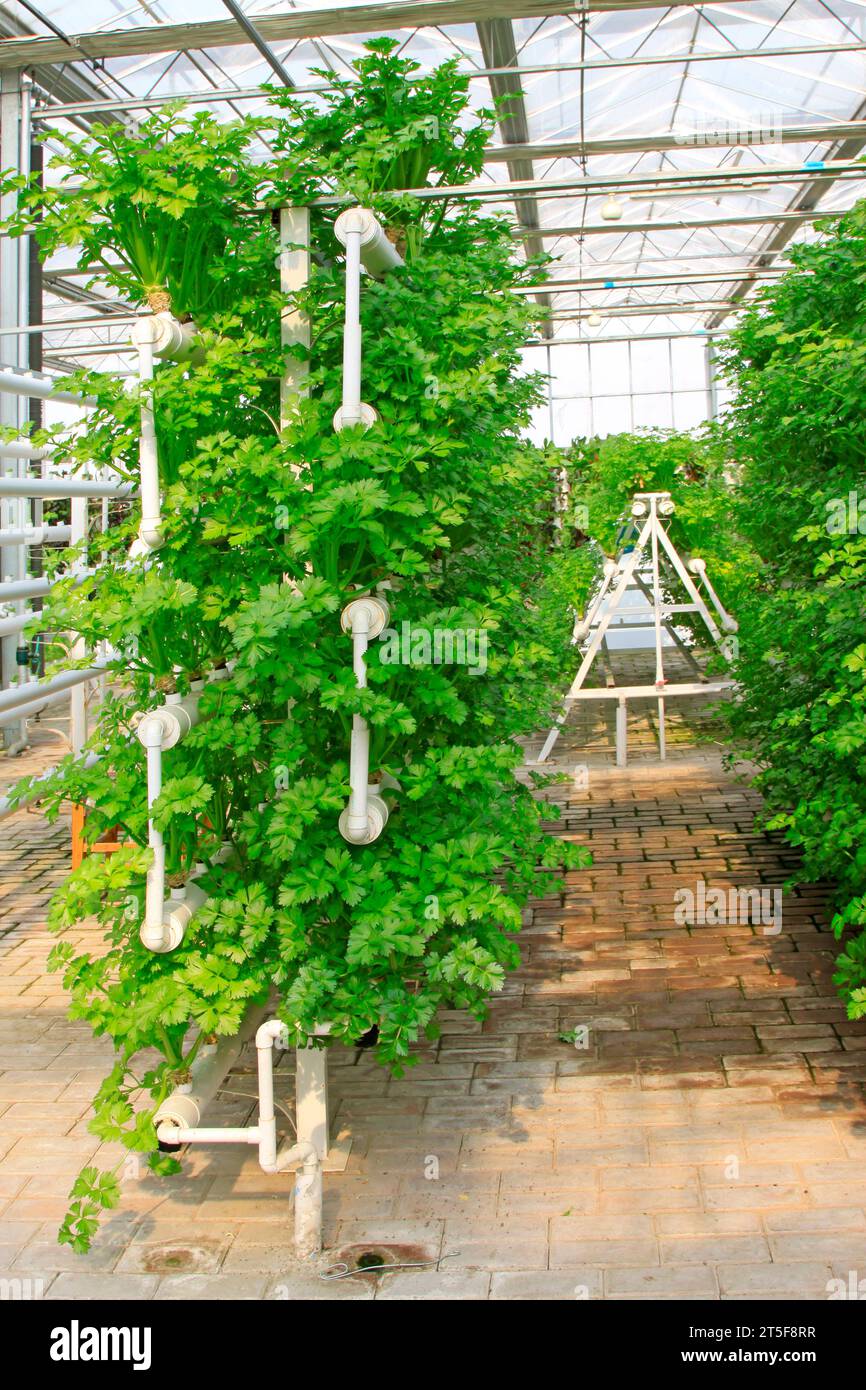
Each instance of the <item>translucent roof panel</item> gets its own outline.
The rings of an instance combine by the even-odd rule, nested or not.
[[[454,55],[471,77],[472,107],[488,106],[502,76],[488,74],[491,28],[497,31],[496,53],[512,53],[522,84],[523,108],[506,133],[523,148],[493,152],[482,183],[507,195],[512,181],[531,179],[530,190],[499,203],[515,217],[517,254],[543,247],[557,258],[546,273],[549,337],[565,338],[585,331],[588,314],[601,315],[595,337],[697,332],[731,322],[732,306],[770,280],[792,240],[813,237],[816,214],[843,210],[866,193],[866,181],[858,166],[866,140],[866,0],[771,0],[600,11],[499,19],[495,0],[480,23],[449,22],[461,13],[445,0],[439,26],[388,29],[388,4],[285,4],[283,0],[243,0],[248,19],[265,22],[270,46],[297,86],[311,86],[319,68],[346,75],[372,33],[391,32],[425,70]],[[113,35],[111,53],[97,60],[38,60],[37,83],[68,107],[70,81],[121,110],[129,103],[191,96],[224,115],[265,108],[254,89],[275,77],[267,60],[238,27],[234,42],[229,13],[221,0],[44,0],[33,8],[8,0],[0,18],[4,35]],[[280,37],[280,19],[351,6],[363,12],[362,32]],[[223,38],[203,26],[200,46],[177,52],[158,33],[165,25],[207,26],[217,21]],[[122,54],[127,30],[152,51]],[[756,265],[771,274],[749,280]]]

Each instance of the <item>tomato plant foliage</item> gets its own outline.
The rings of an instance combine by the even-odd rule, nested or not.
[[[114,855],[88,857],[53,899],[50,925],[61,937],[51,957],[71,994],[71,1013],[114,1041],[118,1060],[95,1098],[94,1133],[142,1153],[160,1171],[174,1162],[156,1154],[152,1114],[209,1037],[236,1033],[249,1006],[276,991],[278,1012],[300,1045],[328,1022],[333,1044],[350,1044],[377,1023],[379,1059],[400,1072],[418,1039],[436,1037],[439,1008],[467,1008],[479,1016],[518,958],[513,937],[530,894],[555,890],[557,869],[582,867],[588,855],[542,832],[543,804],[514,776],[520,757],[513,739],[545,719],[564,663],[569,624],[549,559],[550,471],[546,458],[519,441],[539,389],[519,363],[534,311],[513,291],[538,270],[515,260],[509,226],[468,201],[448,209],[393,198],[393,187],[467,178],[477,170],[491,118],[467,119],[467,85],[450,64],[423,81],[387,40],[370,43],[357,72],[313,109],[283,97],[267,122],[268,156],[254,162],[255,123],[225,126],[173,109],[128,132],[110,125],[67,140],[63,157],[80,183],[21,193],[27,216],[38,205],[44,249],[74,244],[85,262],[112,262],[111,283],[132,300],[164,291],[176,313],[192,315],[209,351],[200,366],[160,364],[154,386],[166,540],[154,562],[129,562],[138,511],[109,533],[106,562],[81,583],[62,582],[52,595],[48,625],[113,645],[115,679],[89,744],[101,760],[88,770],[67,761],[45,793],[49,811],[69,796],[89,804],[88,835],[119,825],[126,846]],[[311,208],[312,277],[289,307],[310,316],[313,331],[304,388],[282,420],[277,206],[337,192],[369,204],[408,246],[406,266],[363,286],[364,396],[380,417],[370,432],[331,426],[340,399],[344,275],[333,204]],[[138,941],[148,856],[145,768],[132,716],[202,679],[201,722],[164,757],[164,788],[154,813],[165,834],[171,882],[203,862],[209,899],[174,953],[152,955]],[[352,594],[387,583],[394,625],[486,633],[487,667],[384,660],[371,648],[368,690],[357,691],[339,613]],[[77,379],[98,404],[62,455],[137,476],[138,398],[115,379],[87,372]],[[337,825],[348,794],[348,747],[354,711],[371,725],[371,769],[390,785],[391,820],[375,845],[348,846]],[[81,1174],[60,1238],[86,1249],[99,1209],[118,1200],[115,1181],[90,1169]],[[102,950],[84,951],[66,931],[95,916],[105,932]]]

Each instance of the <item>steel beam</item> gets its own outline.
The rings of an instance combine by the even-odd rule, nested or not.
[[[747,279],[751,282],[774,281],[787,272],[784,267],[745,271],[738,269],[714,272],[678,273],[662,275],[589,276],[579,279],[558,281],[551,280],[539,285],[516,288],[513,292],[519,295],[532,295],[542,289],[549,293],[573,293],[593,291],[618,290],[645,287],[655,287],[702,284],[735,283],[739,280]]]
[[[711,300],[689,304],[679,303],[661,303],[593,306],[588,312],[586,306],[572,310],[554,311],[549,317],[555,321],[572,321],[585,320],[591,311],[607,318],[655,316],[659,315],[700,314],[718,311],[727,315],[740,311],[748,305],[743,301],[725,301]]]
[[[653,341],[666,341],[670,339],[689,339],[701,341],[706,339],[725,336],[729,330],[716,329],[712,330],[701,329],[688,331],[676,331],[644,333],[638,332],[622,335],[598,335],[578,337],[555,337],[527,341],[523,346],[527,348],[540,348],[551,349],[562,346],[586,345],[590,346],[601,343],[627,343]],[[554,399],[572,399],[569,397],[558,397]]]
[[[589,72],[661,65],[754,59],[765,62],[774,59],[797,58],[803,55],[855,54],[866,51],[866,43],[808,44],[791,47],[752,49],[732,49],[686,55],[674,53],[544,64],[523,64],[500,67],[466,69],[461,74],[471,81],[486,80],[516,72],[522,77],[585,71]],[[179,99],[177,93],[162,93],[136,97],[95,99],[90,101],[47,103],[37,108],[38,117],[46,119],[96,115],[105,112],[127,112],[131,110],[154,109]],[[261,85],[222,90],[213,88],[184,93],[182,100],[188,104],[211,104],[226,101],[262,100]],[[312,95],[334,90],[332,82],[297,84],[293,89],[293,96]]]
[[[502,158],[506,161],[511,181],[533,181],[534,171],[531,156],[509,158],[508,149],[511,144],[518,148],[527,148],[529,127],[512,25],[509,19],[497,19],[478,21],[477,30],[485,62],[492,68],[499,66],[508,70],[490,79],[493,96],[503,104],[499,111],[498,122],[503,144]],[[531,196],[515,200],[515,210],[518,222],[527,233],[525,240],[527,256],[535,256],[543,254],[543,243],[534,234],[540,225],[537,198]],[[549,302],[543,294],[537,299],[544,309],[549,309]]]
[[[799,164],[767,164],[746,169],[723,167],[700,170],[651,171],[628,174],[611,174],[512,181],[496,183],[478,181],[470,184],[426,186],[422,188],[394,190],[394,196],[411,196],[423,201],[472,199],[510,201],[532,195],[548,198],[559,196],[579,197],[587,193],[655,189],[670,192],[710,191],[716,194],[731,186],[738,192],[755,186],[812,181],[818,172],[817,162],[814,168]],[[820,178],[828,184],[841,179],[855,178],[866,181],[866,166],[852,159],[820,161]],[[311,200],[312,205],[326,207],[341,206],[350,201],[346,196],[324,195]],[[611,230],[615,230],[617,223],[611,223]]]
[[[547,240],[565,237],[580,237],[590,235],[606,235],[610,236],[666,230],[690,231],[697,228],[705,228],[792,223],[796,224],[843,217],[846,211],[825,211],[815,210],[798,212],[788,210],[775,213],[739,216],[735,215],[703,219],[655,219],[636,222],[612,222],[590,223],[581,226],[573,224],[540,228],[540,236]],[[516,239],[521,239],[525,234],[522,228],[515,227],[513,233]]]
[[[256,28],[264,41],[284,44],[308,38],[390,32],[453,24],[471,24],[490,19],[545,18],[574,12],[625,13],[650,9],[702,9],[694,0],[588,0],[579,6],[563,4],[563,0],[405,0],[401,2],[291,11],[277,16],[256,16]],[[248,40],[238,24],[233,19],[181,24],[154,24],[76,34],[67,41],[52,36],[10,39],[0,47],[0,68],[13,69],[37,64],[70,63],[70,42],[81,59],[105,59],[143,54],[182,52],[237,46]],[[744,3],[748,0],[727,0],[727,3]]]
[[[831,175],[812,178],[797,195],[790,210],[794,214],[812,213],[817,203],[833,185],[835,178]],[[788,226],[781,226],[772,233],[758,253],[753,263],[757,267],[768,264],[770,258],[786,247],[794,231]],[[828,168],[834,168],[849,160],[856,160],[862,153],[866,138],[861,135],[838,142],[831,152],[831,157],[826,163]],[[866,100],[860,104],[855,114],[853,123],[862,124],[866,115]],[[733,298],[739,298],[747,292],[747,286],[742,282],[734,291]]]
[[[854,137],[866,142],[866,122],[860,120],[835,123],[817,123],[777,127],[756,125],[752,126],[745,119],[738,125],[731,121],[728,128],[703,134],[687,133],[662,133],[644,136],[581,141],[577,140],[518,145],[511,148],[497,146],[486,150],[485,162],[497,163],[517,158],[525,160],[550,160],[560,158],[575,158],[676,150],[686,151],[767,144],[802,143],[806,144],[830,142]]]

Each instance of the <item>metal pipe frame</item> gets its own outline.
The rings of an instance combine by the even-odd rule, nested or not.
[[[529,160],[550,160],[560,158],[577,158],[685,150],[793,143],[816,144],[847,138],[866,138],[866,122],[858,121],[806,124],[775,127],[756,124],[752,126],[745,120],[738,126],[734,121],[716,131],[671,133],[667,132],[644,136],[593,140],[532,143],[514,147],[514,154],[502,147],[493,147],[486,152],[485,162],[498,163],[515,156]]]
[[[56,389],[56,379],[46,374],[24,369],[19,366],[0,366],[0,398],[4,392],[13,395],[85,406],[97,403],[92,398],[84,397],[73,392]]]
[[[619,221],[613,222],[595,222],[582,225],[574,224],[540,228],[538,234],[544,239],[598,235],[614,236],[624,234],[638,234],[668,230],[685,231],[706,228],[796,223],[801,224],[828,219],[838,219],[845,215],[847,210],[820,211],[813,210],[808,212],[783,211],[739,216],[734,215],[703,219],[657,219],[634,222]],[[512,233],[516,239],[522,239],[527,235],[524,228],[515,225]],[[747,257],[751,252],[742,252]]]
[[[806,43],[802,45],[773,48],[728,50],[704,53],[642,55],[627,57],[544,64],[523,64],[498,67],[466,68],[461,74],[471,81],[516,74],[522,78],[576,72],[600,72],[629,68],[754,59],[763,62],[804,56],[859,53],[866,50],[866,43],[852,42],[833,44]],[[154,109],[179,99],[176,93],[136,97],[60,103],[36,102],[33,115],[41,120],[72,117],[106,112]],[[183,95],[183,101],[190,105],[262,99],[261,86],[222,90],[218,89],[198,90]],[[293,85],[293,94],[299,96],[314,95],[334,90],[332,82]]]
[[[258,28],[234,0],[222,0],[222,2],[248,39],[267,62],[275,74],[287,88],[292,88],[294,84],[289,74],[273,50],[263,37]]]
[[[116,313],[110,310],[110,301],[104,301],[107,307],[106,312],[92,317],[76,317],[34,324],[19,324],[0,330],[0,338],[46,334],[53,331],[61,331],[65,332],[80,328],[103,328],[107,326],[133,325],[139,316],[133,313]]]
[[[697,341],[725,337],[729,329],[701,329],[687,331],[676,331],[628,334],[629,335],[599,335],[579,337],[557,337],[528,340],[523,346],[527,348],[540,348],[551,349],[562,346],[594,345],[600,343],[630,343],[652,341],[665,341],[673,339],[691,339]]]
[[[22,704],[67,693],[76,687],[104,674],[106,662],[102,661],[85,669],[67,671],[43,681],[31,681],[22,687],[3,691],[0,695],[0,713],[8,713]]]
[[[542,18],[563,15],[563,0],[405,0],[401,3],[387,3],[291,11],[275,16],[256,16],[256,28],[261,38],[270,43],[291,43],[301,39],[418,29],[453,24],[472,24],[484,19]],[[0,68],[15,69],[35,64],[70,63],[70,43],[81,60],[135,56],[140,54],[184,52],[234,46],[244,42],[244,32],[233,19],[181,24],[161,24],[75,34],[65,41],[53,36],[7,39],[0,47]],[[623,13],[651,9],[700,9],[697,0],[582,0],[577,8],[584,13]],[[747,0],[728,0],[739,5]]]
[[[648,188],[671,191],[702,189],[719,193],[732,183],[738,191],[753,184],[796,183],[814,179],[816,175],[835,181],[848,178],[866,179],[866,169],[859,161],[815,161],[815,166],[767,164],[748,169],[723,167],[704,170],[649,171],[644,173],[596,175],[551,179],[513,180],[499,183],[479,182],[462,185],[443,185],[394,191],[394,197],[409,196],[423,201],[452,200],[508,200],[535,194],[547,198],[558,195],[577,196],[594,191],[614,192]],[[351,201],[348,196],[326,195],[311,200],[311,206],[332,207],[345,205]]]
[[[766,281],[771,283],[787,273],[784,267],[752,271],[747,269],[712,272],[681,273],[668,275],[628,276],[594,276],[579,280],[549,280],[533,286],[524,286],[514,289],[515,294],[526,296],[543,291],[547,293],[562,292],[586,292],[645,287],[657,287],[702,284],[736,283],[745,279],[754,282]]]
[[[679,303],[633,304],[620,306],[614,305],[598,305],[589,310],[605,317],[639,317],[649,315],[697,314],[719,312],[728,314],[740,311],[748,306],[748,301],[739,301],[733,302],[713,300],[705,302],[696,302],[692,304]],[[555,311],[548,316],[555,321],[574,321],[587,318],[587,310],[583,308],[570,310]]]
[[[29,118],[29,90],[26,97],[20,73],[0,71],[0,169],[26,177],[29,166],[30,139]],[[0,242],[0,332],[15,325],[27,313],[29,260],[17,239],[3,238]],[[17,664],[16,654],[19,638],[14,632],[0,636],[0,674],[4,691],[16,693],[29,672]],[[31,522],[30,507],[19,490],[0,494],[0,529],[22,529]],[[2,569],[12,593],[28,582],[29,549],[22,543],[4,548]],[[19,398],[0,391],[0,425],[20,433],[28,418],[26,403]],[[26,726],[22,720],[3,732],[4,745],[22,747],[26,742]],[[11,482],[28,467],[28,461],[21,457],[21,448],[9,445],[10,461],[7,466],[13,475]],[[13,339],[13,363],[16,368],[25,368],[30,364],[26,340]],[[8,191],[0,199],[0,221],[9,216],[15,206],[16,194]],[[24,603],[17,601],[14,616],[20,615]]]

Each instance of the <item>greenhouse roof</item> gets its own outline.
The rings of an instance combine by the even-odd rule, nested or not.
[[[702,334],[729,324],[739,301],[773,279],[792,240],[812,236],[816,216],[845,210],[866,190],[859,162],[866,139],[866,4],[861,0],[735,0],[705,5],[598,0],[576,7],[516,0],[468,0],[304,6],[229,0],[83,0],[73,8],[64,0],[10,0],[0,6],[0,69],[7,85],[20,67],[34,75],[38,98],[34,114],[85,123],[101,112],[134,113],[178,96],[227,114],[265,109],[258,84],[286,79],[302,90],[322,83],[314,68],[347,75],[367,36],[388,33],[426,69],[454,55],[470,77],[473,105],[487,106],[493,95],[516,94],[485,169],[482,191],[512,211],[518,245],[550,251],[558,258],[546,278],[549,334],[565,342],[582,335],[589,312],[601,314],[596,337]]]

